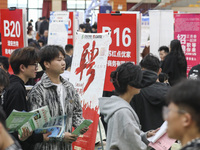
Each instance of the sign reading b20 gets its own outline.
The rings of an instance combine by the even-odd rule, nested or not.
[[[1,27],[2,45],[2,55],[8,57],[10,57],[11,54],[15,49],[24,47],[24,43],[23,28],[23,14],[22,9],[11,10],[7,9],[1,9],[1,23]]]

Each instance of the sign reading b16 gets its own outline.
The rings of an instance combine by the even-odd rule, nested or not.
[[[137,15],[135,14],[121,14],[117,15],[107,14],[99,14],[98,17],[98,31],[99,33],[104,32],[110,32],[111,30],[111,36],[112,42],[109,48],[109,53],[108,57],[106,74],[104,86],[104,91],[111,91],[115,89],[110,81],[110,73],[116,69],[120,64],[130,61],[135,63],[136,65],[136,49],[137,47],[136,42],[137,36],[136,38],[137,31],[136,33],[137,27]]]
[[[18,9],[11,11],[8,9],[1,9],[1,28],[2,46],[2,55],[8,57],[10,57],[11,54],[15,49],[24,47],[24,43],[23,28],[23,14],[22,9]]]

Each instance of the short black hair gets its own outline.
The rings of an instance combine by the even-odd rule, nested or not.
[[[167,80],[169,79],[169,77],[166,73],[162,73],[162,71],[159,75],[159,81],[163,83]]]
[[[0,63],[2,63],[3,67],[7,72],[9,68],[9,65],[8,58],[4,56],[0,56]]]
[[[200,80],[192,80],[190,79],[186,80],[186,79],[181,82],[177,84],[169,90],[169,91],[166,98],[167,98],[167,103],[173,103],[179,107],[180,108],[187,111],[189,113],[190,113],[193,119],[196,123],[199,130],[200,132],[200,91]]]
[[[145,68],[145,69],[153,71],[157,73],[158,73],[160,66],[160,62],[158,58],[152,54],[150,54],[146,55],[141,61],[140,64],[141,68]]]
[[[88,18],[86,18],[86,23],[89,23],[90,21],[90,19]]]
[[[131,81],[136,80],[138,75],[141,70],[141,68],[139,66],[135,65],[131,62],[128,62],[124,63],[117,67],[117,69],[115,71],[111,72],[110,77],[111,77],[111,81],[113,84],[115,88],[115,92],[118,94],[123,94],[127,91],[127,87]]]
[[[2,123],[4,127],[5,128],[6,128],[6,124],[5,119],[6,121],[6,115],[4,111],[2,106],[0,106],[0,123]]]
[[[4,70],[0,68],[0,86],[3,86],[4,88],[8,87],[9,83],[9,79],[8,75]]]
[[[39,61],[39,57],[38,53],[34,47],[23,47],[25,48],[17,49],[14,51],[13,52],[10,57],[9,62],[10,60],[10,64],[13,70],[14,74],[19,74],[20,72],[20,65],[22,64],[26,67],[28,67],[28,65],[32,64]]]
[[[169,53],[169,48],[166,46],[161,46],[158,50],[159,52],[164,50],[166,52],[164,53]]]
[[[60,51],[65,58],[65,53],[63,48],[61,46],[55,45],[46,45],[48,46],[43,46],[45,47],[41,48],[39,55],[40,55],[40,64],[43,70],[47,70],[46,69],[44,65],[44,63],[45,61],[50,62],[56,58],[57,57],[59,57],[59,53]]]
[[[70,52],[71,49],[73,49],[73,45],[69,44],[68,43],[65,47],[65,49],[66,53]]]
[[[83,29],[87,27],[83,24],[80,24],[79,27],[81,29]]]

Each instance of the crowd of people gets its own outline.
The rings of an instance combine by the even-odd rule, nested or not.
[[[0,150],[54,150],[63,149],[68,150],[72,149],[72,144],[79,136],[72,134],[72,127],[76,128],[81,124],[84,119],[82,115],[82,109],[79,95],[72,84],[69,82],[73,53],[73,45],[69,44],[65,46],[65,49],[56,45],[47,45],[48,41],[48,19],[44,18],[40,18],[35,25],[37,36],[33,36],[33,31],[32,20],[28,23],[27,34],[30,46],[14,50],[9,59],[4,56],[0,56],[0,93],[1,97],[0,102]],[[111,81],[115,89],[112,93],[99,99],[99,105],[100,111],[106,132],[106,150],[115,150],[119,149],[132,150],[147,150],[149,141],[146,139],[156,134],[162,124],[166,120],[168,124],[167,132],[169,137],[177,140],[182,146],[181,150],[200,149],[200,96],[199,92],[200,88],[200,81],[198,80],[200,76],[200,65],[194,66],[190,71],[187,80],[187,62],[179,40],[172,40],[169,47],[165,46],[161,46],[158,51],[161,60],[149,52],[149,48],[146,54],[143,53],[141,62],[137,66],[131,62],[127,62],[120,65],[110,75]],[[13,110],[22,111],[30,111],[46,105],[49,107],[50,113],[52,117],[63,115],[67,115],[67,125],[61,139],[52,141],[48,136],[52,133],[36,134],[27,129],[23,129],[23,133],[20,137],[17,131],[13,133],[9,134],[6,128],[5,120],[10,115]],[[88,33],[97,33],[97,25],[90,26],[90,20],[86,18],[86,24],[80,24],[78,31]],[[33,85],[33,88],[27,93],[25,86],[26,84]],[[90,128],[87,127],[80,130],[83,135]],[[10,65],[14,73],[11,76],[8,71]]]

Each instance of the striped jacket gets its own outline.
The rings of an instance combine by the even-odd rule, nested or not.
[[[33,110],[41,107],[46,105],[49,107],[50,113],[52,117],[63,115],[63,111],[62,108],[57,91],[57,86],[51,82],[49,78],[46,73],[44,73],[41,79],[32,89],[28,94],[28,99],[30,110]],[[66,80],[65,80],[61,77],[60,76],[61,82],[65,88],[65,95],[66,95],[64,103],[64,114],[67,115],[67,119],[66,132],[71,132],[72,128],[72,126],[76,128],[84,119],[82,116],[82,109],[80,101],[80,98],[72,84]],[[50,142],[45,142],[36,144],[35,149],[36,150],[71,150],[71,145],[61,141],[48,141]]]

